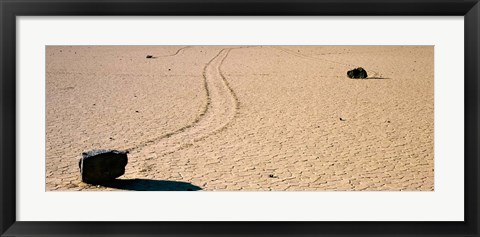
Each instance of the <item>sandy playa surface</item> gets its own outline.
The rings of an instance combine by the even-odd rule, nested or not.
[[[173,190],[326,191],[380,191],[434,191],[434,159],[433,154],[434,108],[433,47],[423,46],[205,46],[47,46],[46,54],[46,190],[87,190]],[[130,150],[126,173],[108,187],[87,185],[81,182],[78,164],[82,152],[100,148]],[[348,79],[346,71],[361,66],[370,74],[368,79]],[[154,55],[150,60],[145,55]]]

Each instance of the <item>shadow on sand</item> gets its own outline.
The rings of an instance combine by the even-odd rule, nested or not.
[[[125,190],[138,191],[196,191],[201,190],[201,188],[186,182],[171,181],[161,180],[137,179],[117,179],[110,182],[102,184],[102,186],[119,189]]]
[[[368,77],[361,80],[367,80],[371,79],[378,80],[386,79],[390,79],[392,78],[378,77]]]

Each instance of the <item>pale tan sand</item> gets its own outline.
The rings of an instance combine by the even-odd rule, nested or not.
[[[204,190],[297,191],[305,190],[316,191],[347,190],[430,191],[434,190],[433,121],[434,98],[433,61],[434,48],[429,46],[261,46],[253,47],[231,46],[126,46],[58,47],[48,46],[46,52],[46,112],[46,190],[118,190],[111,187],[99,187],[82,184],[77,164],[82,152],[95,148],[130,149],[126,174],[119,178],[130,181],[126,187],[116,187],[131,190],[175,190],[183,187],[155,181],[172,181],[189,183]],[[360,66],[366,69],[371,79],[347,79],[346,71]],[[157,58],[145,59],[146,55],[152,55]]]

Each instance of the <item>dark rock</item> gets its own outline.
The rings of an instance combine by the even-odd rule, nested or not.
[[[128,162],[127,151],[122,151],[103,149],[99,149],[81,153],[82,157],[79,161],[79,166],[83,182],[91,184],[101,184],[113,180],[118,177],[125,173],[125,167]]]
[[[147,55],[146,58],[153,58],[153,56],[151,55]]]
[[[350,78],[367,78],[368,76],[366,70],[360,67],[358,68],[356,68],[347,72],[347,76]]]

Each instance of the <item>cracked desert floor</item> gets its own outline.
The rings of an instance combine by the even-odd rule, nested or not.
[[[179,191],[196,190],[217,191],[434,191],[434,48],[429,46],[46,46],[46,191],[92,191],[115,190]],[[82,152],[101,148],[129,151],[126,172],[117,181],[101,186],[82,184],[78,164]],[[362,66],[368,73],[368,79],[349,79],[346,71]]]

